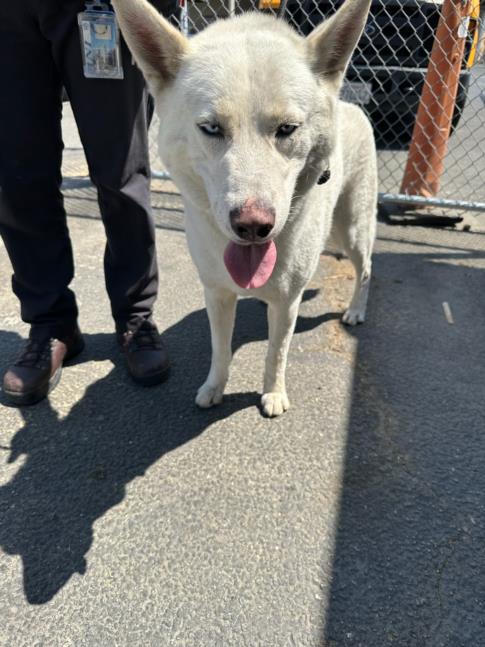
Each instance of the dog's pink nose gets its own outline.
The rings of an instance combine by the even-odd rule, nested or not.
[[[230,218],[231,226],[236,235],[243,240],[250,242],[261,242],[269,235],[273,228],[275,223],[275,210],[262,202],[255,199],[249,199],[239,208],[233,209],[230,213]]]

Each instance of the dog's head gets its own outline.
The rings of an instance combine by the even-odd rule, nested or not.
[[[202,205],[209,207],[219,229],[233,245],[250,248],[239,252],[257,258],[267,251],[286,223],[295,193],[303,192],[316,181],[333,149],[336,128],[335,106],[345,70],[365,24],[371,0],[347,0],[336,14],[317,28],[305,40],[281,20],[255,13],[215,23],[189,41],[158,14],[146,0],[113,0],[123,34],[154,95],[161,121],[160,146],[162,157],[183,192],[188,185]]]

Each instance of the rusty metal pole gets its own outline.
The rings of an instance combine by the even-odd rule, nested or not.
[[[460,71],[462,66],[471,3],[467,0],[444,0],[424,83],[400,193],[429,197],[436,196],[440,186],[440,178],[444,168],[444,163],[458,88]]]

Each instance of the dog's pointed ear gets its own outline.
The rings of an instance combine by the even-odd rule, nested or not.
[[[188,47],[188,40],[173,26],[159,14],[147,0],[112,0],[112,4],[115,10],[122,33],[137,63],[144,75],[152,91],[156,92],[161,89],[163,85],[175,77],[183,57]]]
[[[317,74],[329,80],[338,90],[343,79],[349,61],[363,31],[371,4],[371,0],[346,0],[336,13],[310,33],[307,40],[313,67]]]

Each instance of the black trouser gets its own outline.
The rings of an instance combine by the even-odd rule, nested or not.
[[[150,209],[148,144],[147,139],[147,94],[142,77],[124,43],[121,48],[125,80],[86,79],[83,75],[77,14],[85,8],[80,0],[16,0],[0,4],[0,231],[13,267],[13,289],[20,301],[22,319],[38,331],[55,336],[73,327],[77,319],[77,308],[74,295],[68,287],[74,273],[72,252],[61,191],[61,163],[63,144],[61,135],[62,85],[67,90],[88,162],[91,179],[97,188],[99,205],[107,237],[104,261],[106,285],[117,330],[121,331],[137,317],[150,317],[157,290],[157,272],[154,230]]]

